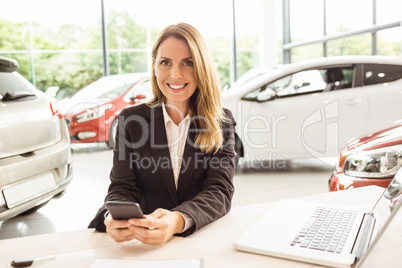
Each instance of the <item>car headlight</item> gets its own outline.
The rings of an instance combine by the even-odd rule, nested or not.
[[[84,122],[96,119],[104,115],[107,110],[111,108],[112,104],[105,104],[107,105],[102,105],[95,108],[89,109],[82,113],[77,115],[76,117],[76,121],[80,123],[80,122]]]
[[[348,156],[345,161],[345,174],[349,176],[355,177],[376,178],[388,178],[394,176],[398,170],[402,165],[402,145],[397,145],[368,151],[362,151]]]

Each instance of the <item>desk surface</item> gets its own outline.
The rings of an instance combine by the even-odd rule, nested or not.
[[[315,265],[236,251],[232,246],[232,242],[252,223],[264,215],[274,203],[262,203],[232,209],[229,214],[217,221],[210,224],[201,230],[186,238],[175,237],[164,246],[160,247],[145,245],[137,241],[132,241],[121,243],[115,243],[107,234],[95,232],[91,229],[87,229],[69,232],[32,236],[12,239],[0,240],[0,268],[7,267],[12,259],[32,256],[37,257],[52,255],[57,255],[55,259],[36,263],[31,267],[71,267],[78,268],[82,267],[89,268],[94,259],[103,258],[138,259],[147,260],[193,258],[203,258],[203,267],[293,267],[311,267]],[[402,251],[402,215],[398,217],[389,228],[389,233],[385,243],[378,244],[370,254],[370,258],[365,262],[364,267],[400,267],[401,260],[400,255]],[[360,207],[370,207],[384,189],[371,186],[350,190],[309,196],[296,199],[339,204],[347,204]]]

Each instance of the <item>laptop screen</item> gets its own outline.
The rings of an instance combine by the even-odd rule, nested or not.
[[[397,204],[402,201],[402,168],[400,168],[387,188],[370,213],[376,218],[377,225],[378,223],[381,230],[382,226],[386,223],[388,219],[391,215],[392,210],[396,208]]]
[[[402,168],[400,168],[398,172],[396,174],[393,179],[390,183],[384,194],[384,195],[390,202],[391,206],[391,210],[395,209],[397,207],[398,203],[402,202]]]
[[[377,233],[373,235],[372,243],[369,248],[365,253],[363,258],[359,263],[359,268],[363,263],[367,258],[367,256],[377,242],[377,240],[381,239],[382,234],[387,226],[389,225],[392,219],[400,208],[402,204],[402,166],[395,176],[374,207],[371,213],[375,218],[379,228]]]

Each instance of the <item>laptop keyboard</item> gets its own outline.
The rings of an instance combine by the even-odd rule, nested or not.
[[[303,227],[293,241],[292,240],[291,246],[299,246],[303,248],[332,252],[340,254],[357,215],[357,211],[340,210],[324,208],[317,208],[307,223]]]

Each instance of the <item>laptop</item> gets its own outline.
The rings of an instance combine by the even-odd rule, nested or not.
[[[332,267],[353,267],[363,260],[377,241],[378,241],[395,214],[400,210],[401,202],[397,202],[391,206],[391,201],[396,197],[401,197],[402,192],[400,188],[396,191],[390,188],[394,181],[399,181],[393,185],[401,185],[402,179],[402,169],[400,169],[388,188],[379,197],[377,201],[372,207],[370,211],[350,207],[288,199],[280,200],[259,220],[246,229],[235,241],[233,245],[236,250],[307,262]]]

